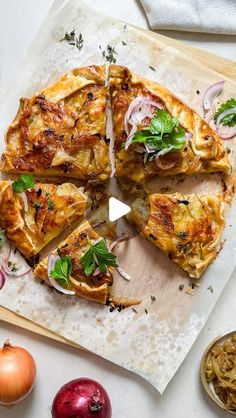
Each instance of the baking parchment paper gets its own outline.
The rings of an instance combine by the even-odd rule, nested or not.
[[[227,225],[223,235],[224,247],[215,261],[207,270],[200,281],[201,286],[195,290],[193,296],[178,290],[181,283],[188,287],[188,277],[165,256],[148,242],[138,236],[119,246],[119,256],[122,266],[132,277],[132,281],[128,283],[117,276],[115,291],[129,296],[142,297],[143,301],[135,313],[131,308],[120,312],[109,312],[109,308],[78,299],[68,299],[42,285],[31,276],[19,279],[9,279],[0,295],[0,304],[26,318],[74,342],[99,355],[144,377],[162,393],[182,362],[201,330],[236,265],[235,201],[227,216]],[[52,82],[60,75],[74,67],[92,64],[104,64],[102,53],[108,44],[115,48],[117,63],[128,67],[141,75],[165,85],[187,104],[202,114],[202,96],[207,87],[214,82],[225,79],[224,93],[220,96],[220,101],[236,96],[236,84],[234,79],[213,70],[211,66],[198,60],[198,52],[194,55],[177,48],[166,42],[164,37],[154,39],[148,32],[99,14],[82,1],[72,0],[56,0],[49,14],[16,74],[15,78],[2,97],[0,104],[1,126],[1,136],[0,151],[4,149],[3,133],[6,127],[13,118],[18,107],[18,101],[21,96],[28,96]],[[158,191],[165,187],[172,192],[211,194],[221,190],[222,184],[220,175],[198,176],[173,178],[157,180],[149,184],[149,191]],[[66,42],[59,42],[66,32],[70,32],[74,29],[84,37],[84,46],[80,51]],[[230,156],[233,166],[235,166],[235,154],[233,140],[227,142],[227,147],[232,149]],[[151,296],[155,296],[155,302]]]

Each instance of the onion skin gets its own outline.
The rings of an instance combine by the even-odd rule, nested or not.
[[[33,388],[36,376],[36,367],[34,359],[28,351],[23,348],[11,345],[8,339],[0,350],[0,405],[7,406],[12,406],[25,398],[30,393]]]
[[[111,405],[110,400],[106,391],[100,384],[95,381],[88,378],[80,378],[71,381],[64,385],[57,393],[53,401],[52,408],[52,418],[111,418]]]

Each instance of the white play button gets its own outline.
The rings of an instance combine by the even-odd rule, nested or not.
[[[131,210],[130,206],[129,206],[117,199],[113,197],[112,197],[110,198],[109,199],[109,220],[112,222],[120,218],[130,212]]]

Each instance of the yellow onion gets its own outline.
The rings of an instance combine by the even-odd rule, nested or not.
[[[23,348],[11,345],[8,339],[4,344],[3,348],[0,349],[0,404],[6,406],[12,406],[25,398],[31,391],[34,385],[36,374],[36,367],[34,359],[28,351]]]

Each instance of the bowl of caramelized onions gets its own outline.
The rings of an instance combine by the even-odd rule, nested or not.
[[[210,398],[222,409],[233,415],[236,415],[236,331],[231,331],[224,335],[218,337],[208,346],[203,355],[201,363],[201,380],[203,387]]]

